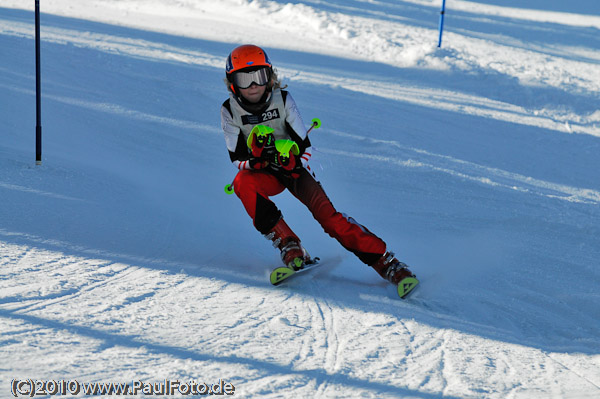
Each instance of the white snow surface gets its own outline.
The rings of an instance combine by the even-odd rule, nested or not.
[[[261,0],[138,0],[42,1],[42,97],[43,163],[35,166],[35,74],[33,1],[0,0],[0,398],[10,398],[12,381],[22,379],[91,382],[225,381],[235,386],[234,398],[599,398],[600,392],[600,4],[597,0],[448,0],[442,48],[437,47],[440,0],[309,0],[292,2]],[[232,48],[245,42],[264,46],[295,99],[306,121],[319,116],[324,126],[310,134],[315,153],[311,164],[336,207],[377,233],[418,276],[422,286],[407,300],[397,299],[394,288],[323,232],[307,210],[287,192],[273,198],[310,253],[322,258],[322,267],[281,287],[271,287],[267,273],[280,262],[277,251],[254,229],[239,200],[222,189],[234,176],[220,128],[219,106],[228,97],[223,83],[225,59]]]

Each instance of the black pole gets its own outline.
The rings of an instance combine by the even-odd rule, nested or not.
[[[36,164],[40,165],[42,161],[42,137],[41,114],[41,78],[40,55],[40,21],[39,0],[35,0],[35,41],[36,63]]]

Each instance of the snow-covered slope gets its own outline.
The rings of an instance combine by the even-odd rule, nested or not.
[[[596,0],[562,1],[449,1],[442,49],[436,47],[440,0],[377,1],[157,0],[85,1],[49,0],[42,2],[43,165],[34,165],[35,85],[32,1],[0,0],[0,360],[0,397],[11,397],[11,382],[18,379],[132,383],[171,380],[234,384],[236,397],[591,398],[600,396],[600,149],[600,5]],[[281,288],[269,286],[268,271],[279,263],[277,251],[254,230],[238,199],[222,192],[234,175],[220,130],[219,107],[227,95],[222,81],[225,57],[234,46],[248,41],[265,46],[307,120],[318,116],[324,124],[311,138],[316,151],[311,164],[335,205],[381,236],[423,281],[419,290],[405,302],[396,298],[393,288],[327,236],[298,201],[285,192],[275,200],[310,252],[324,259],[322,268]]]

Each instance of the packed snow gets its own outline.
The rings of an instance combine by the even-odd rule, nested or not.
[[[142,384],[174,382],[221,389],[243,398],[600,398],[600,3],[596,0],[448,0],[441,49],[437,45],[441,0],[308,0],[291,2],[264,0],[142,0],[41,1],[43,163],[35,165],[35,74],[33,1],[0,0],[0,360],[0,398],[25,393],[29,381]],[[306,209],[287,192],[273,198],[308,250],[323,260],[320,268],[279,287],[270,286],[267,274],[280,263],[278,252],[256,231],[237,197],[222,190],[235,177],[220,127],[219,108],[228,95],[223,83],[225,59],[232,49],[243,42],[264,46],[307,121],[319,116],[324,125],[310,134],[315,152],[311,164],[335,206],[381,236],[422,281],[417,291],[405,301],[398,298],[392,286],[325,234]]]

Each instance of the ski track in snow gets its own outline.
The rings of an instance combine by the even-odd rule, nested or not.
[[[500,187],[522,192],[573,202],[596,204],[600,203],[600,192],[595,190],[578,188],[545,181],[522,175],[480,165],[443,155],[431,153],[427,151],[403,146],[397,142],[391,141],[374,140],[367,137],[358,136],[340,132],[331,132],[336,135],[361,141],[365,140],[377,143],[382,143],[403,150],[412,156],[408,159],[401,159],[396,152],[394,156],[384,156],[358,152],[350,152],[327,149],[322,149],[324,153],[362,159],[366,159],[391,164],[405,168],[415,168],[429,170],[446,174],[460,179],[469,180],[494,187]]]
[[[408,389],[397,388],[398,393],[437,392],[450,397],[466,382],[472,389],[466,394],[475,396],[505,392],[506,384],[513,391],[519,391],[518,382],[511,386],[511,380],[521,378],[512,370],[534,365],[549,378],[566,378],[581,387],[594,386],[593,382],[562,365],[540,350],[532,350],[524,356],[525,348],[496,342],[481,342],[478,338],[447,329],[436,330],[411,320],[403,321],[385,312],[372,314],[366,321],[367,325],[354,325],[359,312],[330,305],[327,299],[317,299],[280,292],[287,312],[268,321],[261,309],[270,305],[251,293],[252,288],[244,287],[238,300],[228,304],[232,308],[250,299],[255,311],[233,323],[231,319],[221,319],[204,314],[202,321],[190,316],[201,310],[196,307],[220,302],[225,289],[237,289],[233,285],[209,279],[149,270],[135,266],[93,259],[75,258],[59,253],[2,244],[3,251],[19,255],[2,264],[14,284],[27,287],[22,280],[36,279],[37,275],[50,277],[41,292],[21,294],[18,289],[4,290],[11,296],[3,300],[2,318],[6,321],[5,335],[21,334],[26,341],[42,339],[59,348],[75,341],[82,351],[70,355],[77,361],[90,350],[96,360],[106,365],[114,358],[144,363],[144,372],[137,369],[118,373],[120,379],[151,378],[156,372],[183,378],[189,368],[201,367],[205,378],[218,378],[219,369],[230,363],[236,364],[238,375],[235,382],[241,387],[261,379],[269,380],[268,388],[240,392],[250,395],[270,396],[269,392],[292,388],[296,394],[335,395],[341,386],[352,387],[358,393],[374,392],[386,398],[400,382]],[[168,327],[177,322],[179,332],[200,327],[204,332],[200,341],[192,341],[174,331],[170,339],[151,333]],[[285,348],[296,347],[296,341],[300,341],[298,354],[290,360],[291,370],[272,362],[268,349],[275,347],[283,359],[293,355]],[[386,367],[400,361],[400,378],[387,382]],[[19,353],[27,369],[40,362],[33,353]],[[265,335],[273,341],[269,348],[255,348],[250,342]],[[467,364],[480,361],[487,366],[476,376]],[[403,329],[412,342],[401,345],[394,337]],[[237,332],[227,334],[229,344],[224,347],[219,336],[224,329]],[[510,364],[516,352],[525,364]],[[368,342],[357,338],[377,335],[379,340]],[[477,352],[470,351],[463,359],[464,349],[470,347],[481,347]],[[246,345],[251,346],[251,353],[232,349]],[[381,346],[381,340],[399,343],[392,347]],[[307,307],[308,313],[288,311],[300,307]],[[463,372],[470,376],[466,381],[455,378]],[[114,378],[109,374],[95,374],[96,378]],[[338,331],[344,331],[345,340],[341,343]],[[213,357],[205,352],[218,351],[221,355]],[[181,296],[189,298],[186,304],[179,303]],[[289,377],[276,378],[279,373],[293,375]],[[560,396],[562,392],[557,386],[554,393]],[[73,270],[77,270],[78,279],[74,280]],[[297,334],[308,329],[311,334]],[[493,350],[495,359],[488,357]]]
[[[512,8],[458,0],[452,3],[445,48],[437,51],[430,42],[435,31],[438,2],[428,0],[299,2],[225,0],[220,2],[182,0],[65,2],[43,1],[44,12],[83,19],[79,21],[43,15],[44,61],[73,57],[64,72],[48,62],[50,89],[43,92],[51,156],[37,170],[24,165],[30,141],[19,105],[34,98],[31,72],[18,60],[19,46],[33,40],[32,14],[14,10],[0,15],[0,42],[11,51],[8,59],[0,49],[0,99],[8,106],[0,143],[0,193],[5,201],[0,228],[0,359],[0,397],[7,396],[12,378],[126,382],[171,380],[234,383],[237,397],[502,398],[596,398],[600,393],[598,230],[600,195],[595,166],[576,164],[577,156],[553,162],[538,147],[570,157],[569,151],[596,151],[600,135],[599,58],[593,37],[600,28],[600,16]],[[216,115],[222,91],[223,50],[247,36],[276,50],[279,71],[299,98],[315,98],[310,107],[333,117],[315,141],[315,161],[345,166],[323,172],[336,194],[347,184],[359,185],[360,193],[337,198],[384,228],[393,215],[404,229],[391,238],[404,246],[424,284],[408,301],[398,301],[392,288],[321,234],[305,239],[324,254],[322,267],[282,287],[272,288],[266,278],[270,262],[277,263],[277,254],[252,230],[234,200],[221,198],[221,159],[208,153],[224,149]],[[406,132],[399,138],[379,130],[397,121],[386,113],[353,118],[383,105],[393,111],[405,106],[407,132],[428,121],[472,148],[439,150],[425,134],[415,142]],[[486,150],[477,132],[491,126],[500,134],[513,127],[525,137],[507,136],[507,142],[529,146],[532,167],[511,156],[509,146],[497,148],[500,157],[483,162],[473,154]],[[207,78],[206,93],[178,87],[171,73],[185,66]],[[114,95],[101,79],[76,88],[70,82],[105,70],[124,87]],[[170,37],[89,23],[84,20],[162,31],[176,36]],[[188,117],[168,109],[198,102],[202,111]],[[553,176],[554,168],[573,175],[574,184]],[[13,0],[0,0],[0,7],[31,8]],[[428,79],[446,71],[460,82]],[[539,39],[549,33],[562,37],[555,44]],[[306,218],[289,208],[285,217]],[[342,69],[350,58],[358,71]],[[206,187],[198,188],[197,175],[204,176]],[[322,66],[313,65],[308,58],[329,62]],[[390,79],[390,67],[403,71]],[[497,167],[506,156],[511,167]],[[151,100],[174,93],[162,103]],[[114,164],[100,162],[109,153]],[[179,35],[204,41],[176,40]],[[133,88],[136,101],[125,100]],[[196,209],[202,200],[209,211]],[[251,21],[264,20],[266,28]]]

